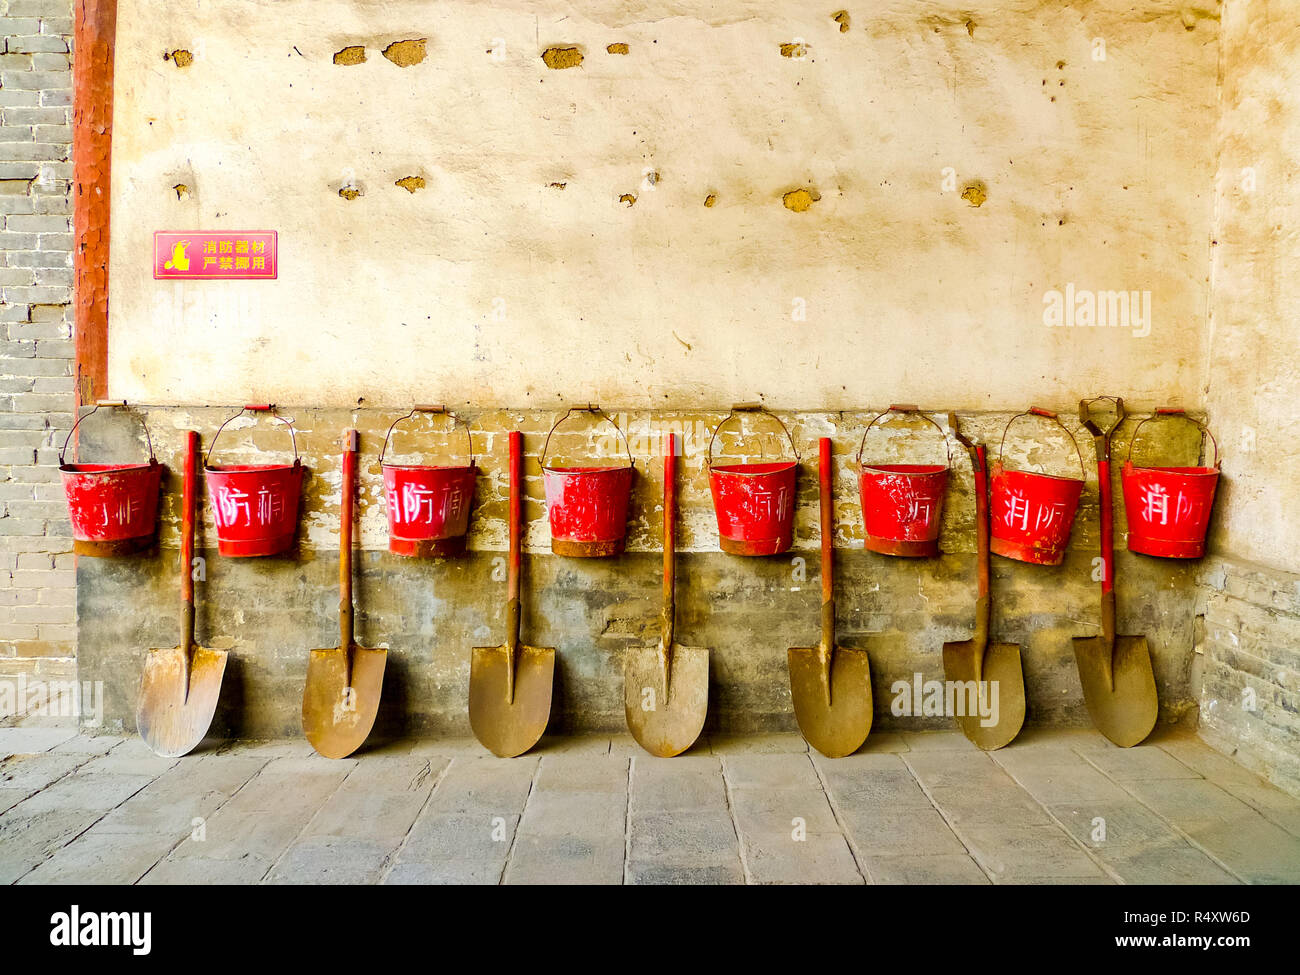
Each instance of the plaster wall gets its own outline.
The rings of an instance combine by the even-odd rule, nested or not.
[[[1117,391],[1139,405],[1196,400],[1205,371],[1218,55],[1217,9],[1211,4],[1101,0],[1080,6],[1030,0],[889,0],[842,12],[786,0],[727,0],[721,4],[493,1],[267,0],[120,0],[115,106],[110,384],[114,395],[146,403],[194,404],[273,400],[339,407],[436,399],[480,408],[599,401],[641,408],[702,408],[761,397],[775,407],[840,410],[887,398],[945,407],[1003,409]],[[151,235],[156,229],[274,229],[280,234],[280,278],[273,282],[154,282]],[[1048,327],[1058,294],[1083,307],[1101,292],[1149,295],[1150,315],[1107,327]]]

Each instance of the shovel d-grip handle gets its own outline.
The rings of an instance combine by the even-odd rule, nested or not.
[[[1111,458],[1111,439],[1113,432],[1126,417],[1122,397],[1100,396],[1080,401],[1079,410],[1080,421],[1094,438],[1098,470],[1100,553],[1102,563],[1103,625],[1106,621],[1107,595],[1113,593],[1114,575],[1113,528],[1113,495],[1110,466]],[[1098,424],[1093,417],[1093,405],[1102,402],[1114,403],[1114,420],[1108,425]],[[1104,634],[1113,634],[1114,604],[1113,595],[1109,601],[1111,629],[1103,628]]]
[[[997,465],[1002,468],[1005,443],[1011,427],[1019,420],[1025,417],[1032,416],[1047,419],[1059,426],[1065,433],[1075,450],[1080,467],[1080,479],[1086,479],[1084,463],[1077,441],[1067,428],[1060,420],[1057,413],[1040,407],[1032,406],[1029,409],[1013,416],[1008,422],[1003,434],[1000,444]]]
[[[951,468],[952,460],[951,445],[942,427],[931,417],[914,404],[892,404],[888,409],[877,414],[868,424],[864,431],[856,457],[856,464],[862,466],[862,456],[865,446],[866,438],[871,429],[884,417],[905,416],[915,416],[920,418],[936,428],[944,442],[946,453],[946,466]]]
[[[727,415],[714,430],[709,442],[707,458],[707,463],[710,468],[713,462],[713,452],[714,444],[721,430],[733,419],[744,413],[752,413],[761,414],[776,422],[780,427],[790,445],[791,451],[796,463],[800,462],[800,456],[796,446],[787,426],[779,417],[758,403],[742,403],[733,405]]]
[[[1217,470],[1220,466],[1220,456],[1217,441],[1204,423],[1187,414],[1186,409],[1179,407],[1160,407],[1150,416],[1139,422],[1130,441],[1128,454],[1126,460],[1131,462],[1133,452],[1141,427],[1153,419],[1162,418],[1181,418],[1193,424],[1201,431],[1202,439],[1208,438],[1214,449],[1214,462],[1212,466]]]
[[[401,423],[417,414],[432,415],[445,415],[451,417],[453,432],[457,425],[464,426],[467,443],[468,466],[473,467],[475,463],[471,429],[467,421],[463,420],[459,415],[442,405],[415,405],[408,413],[395,419],[386,432],[379,460],[381,467],[394,429]]]
[[[822,645],[827,648],[834,647],[834,590],[833,567],[833,538],[835,529],[833,505],[832,466],[832,438],[822,437],[819,441],[819,461],[818,468],[819,486],[821,577],[822,602],[821,615]]]
[[[128,412],[132,412],[127,401],[105,400],[100,400],[87,412],[75,421],[59,453],[59,467],[65,466],[65,454],[68,446],[81,423],[90,416],[102,408],[113,409],[121,409]],[[149,464],[157,463],[150,434],[146,423],[143,414],[138,414],[144,432],[149,453]]]
[[[352,539],[353,531],[355,486],[359,440],[358,433],[355,429],[345,431],[342,440],[342,473],[341,480],[339,577],[340,585],[340,648],[347,654],[354,638],[352,569],[353,565]],[[346,686],[351,686],[350,671]]]
[[[290,433],[292,447],[294,455],[294,466],[299,466],[300,460],[296,440],[296,432],[291,420],[279,415],[274,404],[245,405],[236,413],[228,418],[220,425],[209,446],[204,463],[205,468],[210,467],[211,457],[217,441],[222,432],[228,424],[247,412],[256,413],[270,413],[275,420],[285,425]]]
[[[556,430],[575,412],[584,412],[598,416],[611,425],[622,439],[627,455],[630,468],[635,466],[627,437],[611,417],[595,404],[589,404],[584,407],[572,407],[553,425],[545,441],[540,463],[545,470],[550,440]]]

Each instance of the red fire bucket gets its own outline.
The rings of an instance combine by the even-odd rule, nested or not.
[[[209,487],[220,553],[229,557],[252,557],[278,554],[290,549],[294,540],[304,473],[296,447],[296,435],[291,422],[275,415],[273,406],[247,406],[222,424],[210,445],[204,467],[206,481]],[[215,443],[225,426],[244,412],[271,412],[290,432],[295,459],[292,465],[237,465],[213,466],[210,462]]]
[[[1153,417],[1143,420],[1135,430],[1121,476],[1128,527],[1128,551],[1169,558],[1199,558],[1204,554],[1207,530],[1218,482],[1220,461],[1217,442],[1206,427],[1177,408],[1159,408],[1155,416],[1179,416],[1195,424],[1214,447],[1215,458],[1213,467],[1137,467],[1131,462],[1133,444],[1141,427]]]
[[[125,403],[97,404],[74,424],[60,452],[60,470],[74,538],[74,551],[81,555],[100,557],[120,556],[141,551],[151,544],[155,533],[162,467],[156,460],[148,430],[141,417],[149,452],[148,464],[65,464],[66,450],[77,428],[83,420],[103,406],[126,407]]]
[[[951,459],[949,446],[940,426],[913,405],[892,405],[888,410],[877,415],[866,427],[858,454],[860,496],[865,534],[864,548],[890,556],[925,557],[938,555],[938,539]],[[867,435],[879,419],[889,414],[918,416],[938,429],[948,451],[947,461],[941,465],[895,464],[864,464],[861,458]]]
[[[443,557],[459,555],[464,552],[477,471],[473,455],[472,437],[469,425],[443,406],[416,406],[411,412],[397,419],[388,429],[379,461],[383,472],[391,552],[407,557]],[[418,413],[449,415],[454,425],[461,424],[466,429],[468,466],[437,466],[384,464],[384,458],[394,427]]]
[[[1006,470],[1002,464],[1000,447],[998,461],[992,466],[991,513],[991,551],[1002,556],[1033,564],[1059,565],[1063,560],[1084,482],[1083,476],[1076,479],[1020,470]],[[1075,447],[1082,474],[1083,464],[1077,443],[1053,412],[1035,407],[1012,418],[1001,442],[1004,448],[1007,433],[1016,420],[1032,414],[1053,420],[1066,434]]]
[[[778,417],[754,404],[736,405],[714,432],[709,444],[708,459],[709,480],[718,526],[720,548],[729,554],[745,556],[766,556],[786,552],[792,545],[798,454],[788,430]],[[794,460],[790,461],[717,465],[713,464],[713,446],[718,434],[726,424],[738,414],[747,412],[765,414],[778,423],[790,444]]]
[[[615,422],[595,406],[572,408],[552,427],[545,444],[541,461],[553,552],[558,555],[573,557],[603,557],[621,554],[624,550],[630,492],[634,467],[629,445]],[[628,466],[564,467],[547,467],[546,458],[552,434],[575,411],[596,414],[612,425],[622,439],[628,454]]]

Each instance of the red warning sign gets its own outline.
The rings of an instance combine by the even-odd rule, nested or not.
[[[273,231],[155,231],[154,279],[191,279],[224,280],[274,279],[277,275],[277,233]]]

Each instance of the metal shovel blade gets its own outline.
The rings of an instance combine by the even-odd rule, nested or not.
[[[670,666],[668,683],[665,689],[662,661],[662,644],[631,648],[625,654],[625,711],[627,724],[634,738],[645,750],[658,757],[665,758],[676,756],[691,747],[701,733],[707,714],[709,690],[709,649],[701,647],[687,647],[673,642],[670,649]]]
[[[302,705],[302,718],[304,733],[317,753],[327,758],[338,759],[347,757],[363,744],[374,725],[381,696],[388,650],[358,647],[354,644],[350,647],[352,663],[350,688],[347,682],[347,656],[338,648],[311,650]]]
[[[1158,715],[1159,706],[1151,658],[1146,638],[1141,636],[1116,636],[1114,640],[1113,665],[1113,688],[1106,675],[1107,651],[1103,637],[1073,638],[1075,654],[1086,705],[1095,725],[1110,741],[1122,747],[1131,747],[1143,741],[1153,731]]]
[[[825,663],[821,647],[789,648],[788,659],[791,693],[798,726],[805,740],[825,756],[835,758],[850,755],[861,746],[869,734],[873,716],[873,699],[868,655],[866,651],[836,646],[829,660],[829,703],[826,698]]]
[[[945,678],[956,689],[962,713],[953,716],[964,734],[982,750],[996,750],[1010,743],[1022,728],[1025,716],[1025,691],[1020,645],[1013,643],[987,643],[983,653],[982,671],[977,682],[977,660],[981,649],[977,640],[944,642],[943,657]],[[980,680],[984,683],[983,689],[978,686]]]
[[[510,653],[507,645],[472,648],[469,696],[469,715],[472,730],[478,741],[499,757],[517,757],[532,748],[544,733],[550,714],[556,650],[517,644],[514,663],[513,701],[510,694]]]
[[[175,758],[189,753],[202,741],[210,726],[220,692],[228,657],[228,651],[195,647],[179,647],[150,650],[146,656],[136,716],[139,733],[151,750],[162,757]],[[185,681],[187,651],[189,655],[189,678],[188,695]]]

